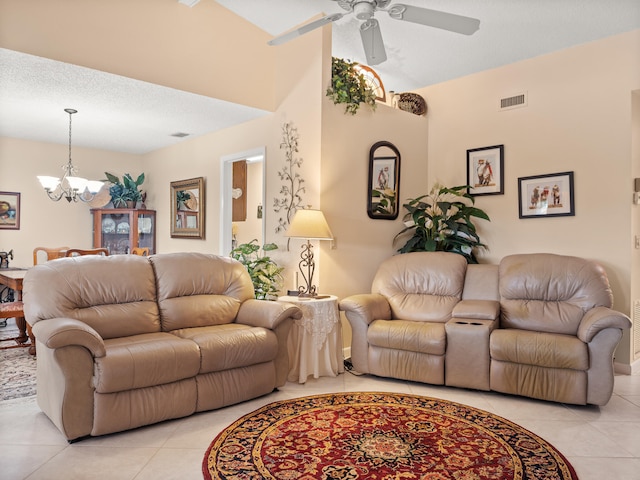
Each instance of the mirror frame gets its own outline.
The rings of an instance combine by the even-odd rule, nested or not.
[[[205,194],[204,177],[198,177],[196,178],[171,182],[170,185],[171,211],[170,223],[171,227],[170,232],[172,238],[188,238],[205,239]],[[196,228],[189,228],[178,226],[177,218],[179,210],[177,196],[178,192],[185,190],[197,190],[198,194],[198,209],[196,212]]]
[[[374,144],[370,149],[369,160],[368,194],[367,203],[367,213],[370,218],[375,219],[395,220],[399,215],[400,172],[401,158],[398,149],[391,143],[387,141],[381,141]],[[385,209],[378,200],[382,195],[379,189],[374,188],[374,184],[378,184],[377,178],[383,168],[388,168],[393,170],[388,176],[388,180],[393,180],[392,188],[384,189],[393,191],[395,201],[393,206],[389,209]],[[390,149],[394,155],[386,154],[383,156],[376,156],[376,151],[385,148]]]

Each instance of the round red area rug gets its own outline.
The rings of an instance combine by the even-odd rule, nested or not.
[[[203,462],[204,479],[352,480],[361,479],[397,480],[408,479],[422,480],[545,479],[577,479],[573,466],[551,445],[531,432],[505,419],[481,410],[445,400],[406,394],[368,392],[364,393],[341,393],[313,396],[271,403],[239,419],[219,434],[208,449]]]

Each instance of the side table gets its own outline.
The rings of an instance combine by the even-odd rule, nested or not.
[[[337,297],[332,295],[323,296],[319,298],[287,296],[278,297],[278,301],[293,303],[303,311],[303,318],[294,321],[288,339],[288,349],[290,370],[288,380],[294,382],[305,383],[309,375],[313,374],[314,379],[323,376],[336,376],[344,371],[342,347],[342,336]]]

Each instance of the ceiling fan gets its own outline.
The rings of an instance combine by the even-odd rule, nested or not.
[[[391,0],[334,0],[347,12],[330,14],[296,29],[276,37],[269,41],[269,45],[279,45],[318,28],[341,19],[345,16],[353,13],[358,19],[363,21],[360,26],[360,32],[368,65],[378,65],[387,59],[386,53],[379,24],[374,15],[376,11],[385,11],[392,19],[406,21],[467,35],[471,35],[478,30],[480,21],[477,19],[425,8],[401,4],[394,4],[390,6]]]

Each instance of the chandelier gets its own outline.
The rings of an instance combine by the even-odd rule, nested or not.
[[[78,112],[77,110],[68,108],[63,111],[69,114],[69,154],[68,163],[61,167],[64,173],[62,178],[47,176],[37,176],[42,186],[51,200],[58,201],[64,197],[68,202],[80,200],[86,202],[92,201],[96,194],[103,187],[103,182],[99,181],[93,181],[75,176],[78,170],[73,166],[71,156],[72,122],[72,115]]]

